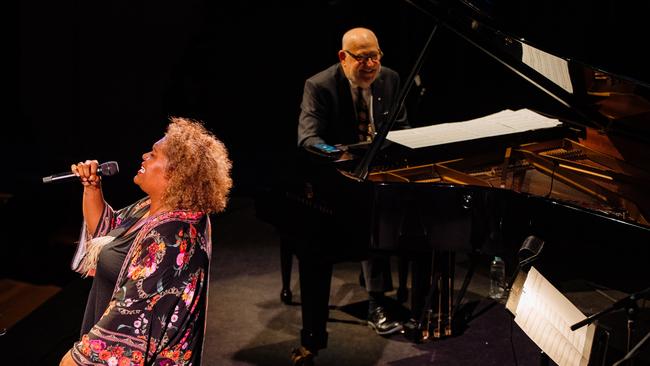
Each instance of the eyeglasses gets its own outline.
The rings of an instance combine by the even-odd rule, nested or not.
[[[343,50],[358,62],[362,63],[366,63],[369,59],[370,60],[374,62],[379,62],[383,56],[383,53],[380,49],[378,53],[372,53],[364,55],[358,55],[351,52],[347,50]]]

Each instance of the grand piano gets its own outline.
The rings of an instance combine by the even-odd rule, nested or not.
[[[313,353],[327,346],[328,303],[333,262],[361,259],[373,250],[404,254],[465,252],[481,256],[501,255],[510,269],[515,268],[521,243],[530,235],[543,239],[546,247],[534,265],[554,283],[578,277],[598,286],[632,293],[650,286],[647,268],[650,257],[650,87],[636,71],[633,76],[624,74],[625,62],[616,64],[617,73],[577,59],[555,54],[500,26],[524,12],[507,12],[503,2],[463,0],[435,1],[407,1],[430,20],[431,30],[391,113],[392,121],[414,92],[433,41],[443,30],[457,41],[480,51],[487,58],[532,87],[543,99],[552,101],[551,108],[542,111],[534,106],[534,112],[560,121],[555,127],[414,148],[410,148],[389,139],[390,125],[384,125],[370,145],[349,147],[344,155],[322,156],[305,151],[297,152],[297,174],[278,187],[272,187],[257,200],[258,216],[277,226],[283,241],[283,271],[286,276],[292,253],[298,256],[303,323],[301,345]],[[411,306],[421,312],[422,301]],[[409,110],[411,123],[415,114]]]

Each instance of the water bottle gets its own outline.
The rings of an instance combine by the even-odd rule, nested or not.
[[[495,256],[490,266],[490,282],[489,297],[493,299],[499,300],[505,298],[505,264],[501,257]]]

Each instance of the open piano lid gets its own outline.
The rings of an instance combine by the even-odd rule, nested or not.
[[[543,49],[520,34],[530,31],[531,22],[526,16],[527,11],[538,11],[534,7],[528,8],[516,1],[468,0],[405,0],[432,18],[432,27],[443,26],[459,36],[459,42],[467,41],[557,101],[561,115],[554,116],[566,123],[588,129],[602,136],[613,149],[609,152],[616,157],[647,168],[650,155],[647,148],[650,143],[650,83],[639,79],[641,73],[637,58],[628,63],[612,56],[604,57],[597,61],[584,62],[577,59],[558,55],[559,50],[567,52],[570,46],[548,46],[558,39],[547,40]],[[368,170],[392,126],[386,126],[377,135],[373,143],[351,176],[361,180],[366,178]],[[405,82],[401,95],[405,96],[413,83],[413,79],[423,61],[420,59]],[[630,76],[607,71],[609,64],[619,70],[625,69],[625,65],[630,65]],[[561,3],[552,2],[545,5],[533,5],[551,7]],[[427,53],[428,41],[420,58]],[[582,15],[594,17],[593,11]],[[522,24],[528,25],[528,29],[522,29]],[[594,6],[585,2],[585,6]],[[600,11],[604,17],[606,11]],[[435,27],[431,37],[435,36]],[[627,37],[628,42],[634,37]],[[397,110],[390,115],[397,115]],[[559,13],[565,10],[556,9]]]
[[[646,142],[650,142],[650,81],[640,79],[646,77],[640,68],[647,68],[647,62],[643,62],[637,53],[642,43],[628,49],[614,49],[613,44],[629,44],[620,41],[631,42],[645,34],[621,27],[622,23],[634,21],[627,16],[642,9],[618,9],[617,19],[605,10],[584,2],[585,9],[575,12],[564,2],[551,1],[540,4],[516,1],[464,0],[434,1],[428,0],[429,4],[435,5],[441,20],[459,35],[484,50],[567,107],[578,117],[571,122],[590,127],[595,127],[606,133],[620,134]],[[577,27],[590,26],[582,18],[588,18],[593,27],[581,32],[594,33],[588,38],[599,38],[590,40],[571,34],[580,32]],[[547,13],[553,11],[553,17],[561,19],[553,21],[538,14],[534,17],[531,12]],[[535,19],[549,23],[544,29],[534,29]],[[593,7],[590,12],[587,6]]]

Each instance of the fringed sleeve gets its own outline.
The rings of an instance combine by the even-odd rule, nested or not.
[[[85,220],[82,225],[79,241],[71,265],[72,270],[85,275],[87,274],[87,268],[81,268],[82,262],[91,249],[91,240],[106,235],[113,228],[117,225],[115,218],[117,215],[110,205],[105,202],[104,210],[94,233],[89,233]],[[95,248],[92,252],[97,252],[102,248]],[[99,240],[92,244],[99,244]],[[101,240],[103,245],[106,240]]]
[[[147,196],[126,207],[116,211],[109,205],[105,202],[104,210],[101,216],[94,234],[89,232],[85,220],[83,223],[77,248],[71,264],[72,270],[86,276],[93,272],[96,267],[98,257],[102,247],[109,243],[118,235],[136,222],[149,207],[150,201]]]

